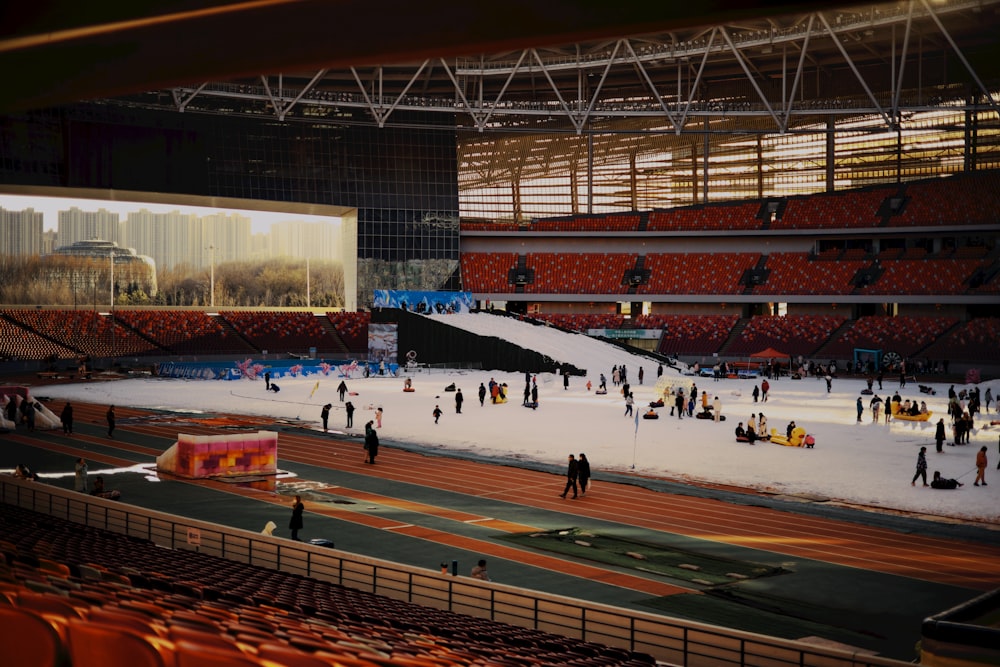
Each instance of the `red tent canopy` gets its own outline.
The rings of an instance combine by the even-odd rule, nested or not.
[[[770,347],[762,351],[750,355],[751,360],[759,358],[766,359],[789,359],[791,355],[776,350]]]

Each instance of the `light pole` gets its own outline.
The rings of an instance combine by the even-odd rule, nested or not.
[[[214,308],[214,275],[215,253],[216,248],[213,243],[208,249],[211,251],[210,281],[210,306]]]
[[[115,285],[114,280],[114,248],[112,247],[109,254],[110,260],[110,306],[113,312],[114,304],[114,289]]]

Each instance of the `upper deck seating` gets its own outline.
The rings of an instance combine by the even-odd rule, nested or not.
[[[527,258],[527,267],[534,270],[534,282],[525,285],[525,293],[588,294],[625,294],[628,286],[622,283],[626,270],[635,266],[637,254],[615,253],[528,253]]]
[[[951,259],[923,259],[919,260],[901,259],[879,262],[885,272],[869,286],[860,288],[857,293],[864,294],[946,295],[963,293],[968,289],[967,280],[982,262],[978,259],[949,258]]]
[[[646,231],[703,231],[748,230],[760,229],[762,222],[756,216],[761,206],[760,201],[739,203],[680,208],[664,210],[655,210],[650,212]]]
[[[806,253],[775,252],[769,255],[766,266],[770,273],[766,282],[753,288],[756,294],[802,294],[813,295],[826,294],[835,295],[852,293],[854,286],[851,281],[858,270],[867,266],[869,262],[865,260],[840,260],[836,261],[810,260]]]
[[[983,224],[997,225],[1000,208],[1000,170],[987,171],[958,174],[949,177],[912,183],[906,186],[907,202],[902,212],[890,218],[889,225],[895,227]]]
[[[702,294],[711,295],[740,293],[744,288],[739,282],[745,270],[754,266],[760,257],[758,253],[712,253],[697,252],[693,253],[655,253],[646,255],[644,265],[650,272],[649,282],[637,288],[637,294]]]
[[[570,218],[542,219],[534,221],[527,227],[526,231],[593,232],[618,232],[637,231],[641,220],[641,215],[637,213],[611,213],[602,215],[577,216]]]
[[[518,253],[462,253],[460,262],[463,290],[479,293],[514,293],[514,285],[509,283],[509,271],[516,266]]]
[[[858,190],[827,194],[815,194],[807,196],[790,198],[781,218],[775,220],[770,224],[770,229],[856,228],[872,228],[881,224],[881,217],[877,214],[883,202],[897,191],[895,187],[866,190]]]

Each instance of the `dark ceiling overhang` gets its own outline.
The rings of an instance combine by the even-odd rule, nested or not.
[[[0,90],[0,112],[40,108],[87,99],[114,96],[198,82],[331,67],[399,63],[430,57],[450,57],[649,33],[714,22],[739,20],[851,4],[836,0],[813,2],[766,2],[750,0],[703,0],[699,2],[610,2],[606,0],[506,0],[500,4],[463,1],[264,0],[245,2],[193,0],[134,0],[128,3],[85,3],[57,0],[49,2],[16,2],[0,8],[0,68],[5,80]]]

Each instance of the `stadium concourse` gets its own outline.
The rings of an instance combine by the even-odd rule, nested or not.
[[[571,377],[567,389],[555,374],[538,374],[539,404],[536,410],[520,405],[525,374],[484,371],[419,371],[409,375],[414,391],[404,393],[404,377],[281,377],[281,393],[265,392],[263,380],[207,381],[156,378],[57,383],[33,387],[31,393],[57,413],[67,399],[77,405],[76,433],[18,431],[7,436],[0,467],[29,463],[46,483],[73,488],[73,461],[81,455],[128,503],[257,532],[274,520],[276,536],[286,536],[291,494],[301,494],[307,504],[303,537],[332,539],[340,549],[424,568],[457,559],[462,575],[485,556],[493,581],[792,639],[812,637],[904,660],[912,659],[922,619],[1000,585],[998,494],[995,410],[978,418],[969,443],[934,453],[933,424],[944,411],[950,382],[929,382],[934,394],[920,394],[915,384],[899,389],[906,398],[927,401],[933,421],[872,423],[866,400],[861,424],[854,409],[865,380],[858,377],[835,378],[831,391],[821,379],[772,381],[768,402],[753,402],[754,379],[712,381],[667,368],[658,383],[656,363],[587,337],[525,325],[513,319],[473,314],[441,318],[544,351],[558,349],[558,361],[587,369],[587,377]],[[152,461],[182,433],[219,434],[237,429],[271,429],[279,432],[279,479],[274,493],[214,482],[193,483],[155,476]],[[758,565],[770,575],[714,585],[602,562],[523,541],[524,535],[570,530],[681,550],[690,558],[723,558],[733,565]],[[658,420],[640,418],[665,388],[695,384],[721,403],[726,422],[672,417],[668,408],[657,409]],[[735,442],[733,427],[762,412],[780,433],[791,419],[816,437],[815,449]],[[566,456],[586,452],[594,472],[594,486],[578,500],[562,499]],[[910,484],[920,446],[928,447],[930,468],[965,483],[959,490],[943,491]],[[383,413],[377,466],[364,465],[360,434],[381,406]],[[610,382],[612,365],[626,364],[640,419],[625,416],[623,399]],[[493,379],[508,386],[507,403],[479,405],[478,386]],[[972,487],[975,452],[989,446],[988,486]],[[349,429],[335,388],[344,378],[357,411]],[[119,422],[113,439],[107,437],[103,411],[116,404]],[[326,402],[334,405],[330,433],[322,433],[318,415]],[[601,372],[610,379],[607,395],[594,395]],[[465,395],[461,413],[457,413],[451,384]],[[998,393],[1000,383],[988,380],[978,387]],[[890,396],[899,383],[891,382],[880,395]],[[432,414],[436,405],[444,412],[437,424]]]

